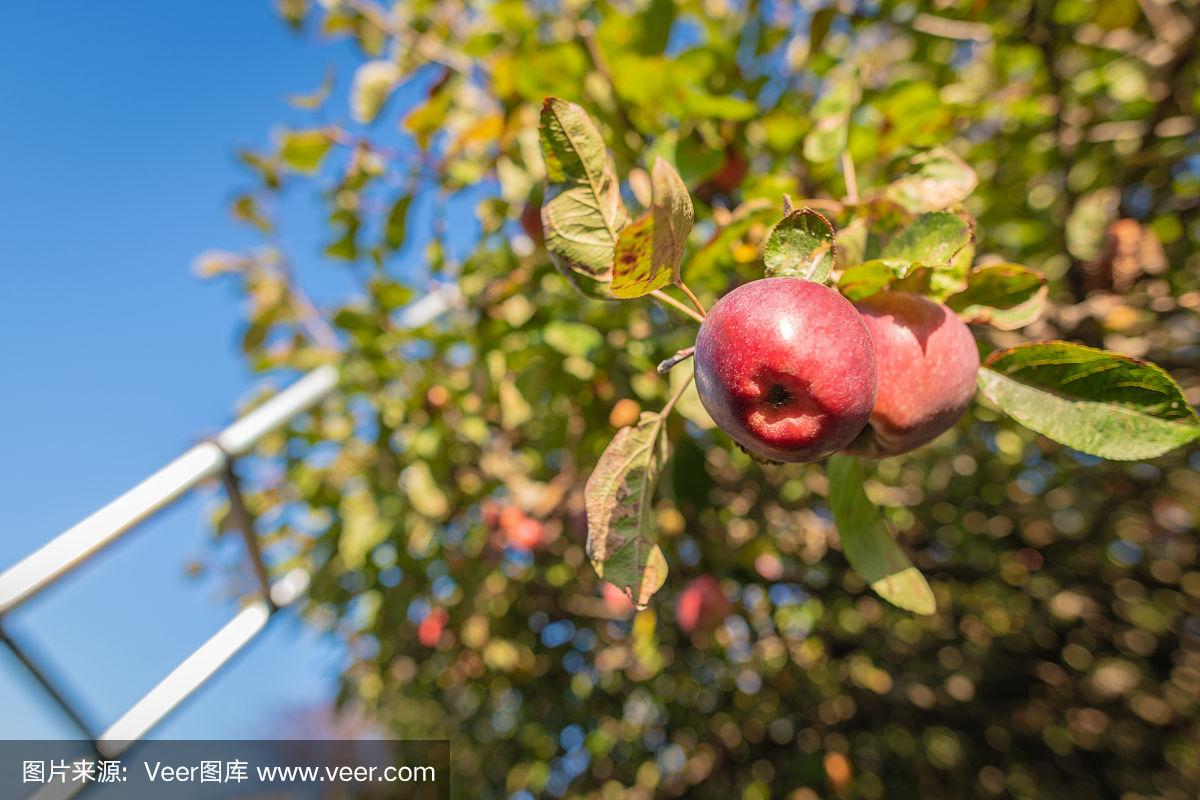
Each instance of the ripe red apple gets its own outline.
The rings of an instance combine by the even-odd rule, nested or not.
[[[878,395],[868,425],[846,451],[852,454],[879,457],[904,453],[926,444],[951,426],[961,417],[974,395],[979,364],[978,347],[968,327],[948,308],[920,295],[902,292],[879,292],[856,304],[871,335],[878,367]]]
[[[862,317],[843,296],[823,285],[790,276],[757,280],[734,289],[715,304],[700,327],[694,356],[697,388],[702,403],[717,424],[751,454],[774,461],[807,462],[818,460],[844,448],[862,431],[875,405],[877,378],[873,347]]]
[[[682,590],[677,601],[677,617],[679,626],[684,633],[689,635],[698,630],[710,630],[720,625],[732,610],[732,606],[717,580],[709,575],[703,575],[694,579]]]

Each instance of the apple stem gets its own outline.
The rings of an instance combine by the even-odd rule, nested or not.
[[[684,282],[681,279],[677,284],[686,296],[693,304],[699,312],[702,318],[706,316],[707,312],[700,300]]]
[[[704,317],[688,306],[665,292],[661,290],[653,290],[649,295],[683,313],[698,322],[703,322]]]

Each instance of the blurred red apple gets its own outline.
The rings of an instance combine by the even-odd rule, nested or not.
[[[721,624],[732,610],[732,606],[716,579],[709,575],[704,575],[692,580],[680,593],[677,603],[677,617],[680,628],[689,635],[694,632],[711,630]]]
[[[418,625],[418,640],[423,646],[431,648],[435,647],[439,641],[448,619],[448,613],[443,608],[433,608]]]

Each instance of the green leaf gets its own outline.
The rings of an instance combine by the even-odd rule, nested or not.
[[[402,79],[403,75],[398,65],[388,60],[372,60],[364,63],[358,67],[354,74],[350,94],[351,117],[360,124],[369,124],[375,120],[382,108]]]
[[[809,49],[811,55],[819,53],[834,20],[838,13],[836,7],[828,7],[817,10],[811,17],[809,29]]]
[[[950,149],[939,147],[914,156],[909,162],[915,171],[893,182],[884,190],[884,197],[915,213],[945,210],[957,205],[967,198],[977,185],[977,177],[974,171]]]
[[[729,95],[715,95],[700,89],[692,89],[686,93],[684,104],[686,113],[698,119],[712,119],[736,121],[744,121],[758,116],[759,110],[756,104],[749,100]]]
[[[960,290],[964,287],[967,270],[973,257],[974,225],[969,216],[940,211],[922,214],[890,240],[882,249],[880,258],[912,262],[928,267],[932,272],[929,292],[938,298]]]
[[[1080,198],[1071,209],[1066,222],[1065,236],[1068,252],[1080,261],[1091,261],[1100,257],[1104,249],[1106,234],[1109,226],[1119,215],[1121,192],[1117,187],[1109,186],[1091,192]]]
[[[599,280],[611,280],[614,247],[628,219],[610,159],[599,131],[585,111],[573,103],[552,97],[546,99],[541,112],[540,135],[549,186],[548,200],[543,204],[542,215],[546,248],[570,268]]]
[[[233,215],[239,222],[244,222],[253,226],[263,233],[269,233],[273,229],[273,225],[269,218],[262,213],[254,196],[249,194],[238,195],[232,206]]]
[[[334,74],[333,68],[328,68],[321,85],[311,93],[298,95],[288,95],[287,102],[294,107],[313,111],[323,105],[333,88]]]
[[[882,598],[899,607],[917,614],[928,615],[936,613],[936,600],[930,586],[889,534],[878,511],[865,494],[863,470],[859,459],[836,454],[828,459],[826,470],[829,481],[829,500],[845,556],[850,564]]]
[[[797,277],[821,283],[826,281],[834,265],[834,228],[828,219],[812,209],[802,208],[786,215],[769,234],[764,249],[765,274],[769,277]]]
[[[1200,437],[1200,420],[1171,376],[1158,366],[1115,353],[1066,342],[1054,341],[1022,345],[990,355],[980,370],[978,382],[983,395],[1000,410],[1027,427],[1075,450],[1113,460],[1138,460],[1157,456]]]
[[[744,203],[735,210],[729,223],[718,230],[703,247],[689,259],[689,273],[702,277],[720,271],[725,265],[733,263],[730,253],[735,244],[747,236],[750,230],[759,224],[765,225],[779,213],[774,204],[762,197]]]
[[[399,249],[403,243],[405,235],[407,217],[413,196],[406,194],[397,199],[390,210],[385,223],[384,238],[389,248],[393,250]]]
[[[348,261],[357,260],[359,253],[357,237],[362,224],[361,220],[354,212],[347,209],[339,209],[331,215],[330,219],[334,226],[342,229],[341,235],[326,247],[324,252],[327,257]]]
[[[280,156],[284,164],[298,172],[309,174],[315,173],[319,168],[324,158],[334,143],[324,128],[311,130],[289,131],[284,134],[281,145]]]
[[[663,420],[657,413],[643,413],[637,425],[620,429],[605,450],[587,482],[585,489],[585,502],[588,530],[586,551],[599,577],[622,589],[636,606],[643,608],[665,581],[667,566],[663,553],[655,542],[651,525],[652,499],[663,465],[669,455],[669,445],[663,430]]]
[[[434,519],[444,517],[450,510],[449,502],[444,492],[440,489],[428,463],[424,461],[416,461],[405,470],[401,478],[401,484],[405,490],[412,508],[422,515]]]
[[[543,338],[547,345],[563,355],[585,357],[603,344],[603,338],[599,331],[592,327],[583,323],[554,320],[547,323],[543,329]]]
[[[1005,263],[974,268],[967,276],[967,289],[945,299],[946,305],[955,311],[967,322],[989,324],[1001,330],[1014,330],[1035,321],[1042,313],[1048,292],[1046,277],[1040,273],[1020,265]]]
[[[834,255],[835,263],[841,264],[843,269],[860,264],[865,260],[870,233],[867,218],[859,216],[853,219],[836,232]]]
[[[686,187],[675,169],[663,159],[655,159],[651,179],[651,210],[621,232],[615,250],[611,292],[615,298],[638,298],[681,278],[679,273],[688,236],[694,223],[694,208]]]
[[[422,150],[428,150],[434,138],[442,128],[459,86],[459,81],[453,77],[436,84],[424,102],[412,109],[403,119],[403,128],[412,135]]]
[[[843,271],[839,279],[838,286],[840,292],[851,301],[857,301],[891,287],[893,283],[906,277],[913,268],[912,262],[897,260],[874,259],[852,267]]]
[[[919,263],[933,267],[949,264],[953,256],[973,241],[973,227],[967,219],[959,215],[947,212],[929,212],[919,216],[883,247],[881,257]]]
[[[341,520],[341,529],[337,544],[340,558],[347,569],[357,569],[362,565],[371,551],[387,537],[388,527],[380,518],[374,495],[365,489],[349,489],[341,497],[337,513]]]
[[[833,161],[847,148],[850,117],[854,107],[860,100],[860,89],[854,69],[844,68],[830,74],[825,92],[812,107],[811,116],[815,121],[813,127],[805,137],[803,147],[804,158],[810,162],[819,163]]]

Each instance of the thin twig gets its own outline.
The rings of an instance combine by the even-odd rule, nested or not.
[[[682,395],[687,390],[693,379],[694,373],[687,376],[660,412],[659,416],[660,424],[667,418]]]
[[[654,290],[649,294],[656,299],[668,305],[685,314],[701,324],[705,319],[690,307],[661,290]]]
[[[338,351],[343,350],[343,343],[333,327],[311,300],[307,294],[298,284],[289,262],[285,260],[281,263],[280,268],[286,287],[288,301],[296,315],[301,326],[313,342],[319,346]]]
[[[674,367],[685,360],[693,356],[695,350],[695,346],[690,346],[676,352],[675,354],[659,363],[656,369],[659,374],[666,374]]]
[[[846,198],[849,203],[853,204],[858,202],[859,198],[858,187],[855,169],[852,158],[848,149],[841,152],[841,164],[846,190]]]
[[[414,32],[395,24],[387,11],[371,0],[345,0],[346,4],[382,32],[394,38],[406,48],[414,50],[429,61],[446,67],[467,77],[471,77],[472,69],[477,64],[466,56],[431,38],[421,35],[413,35]]]
[[[792,209],[810,208],[827,210],[833,213],[839,213],[844,210],[845,204],[841,201],[830,198],[803,198],[792,201]]]
[[[296,313],[300,323],[314,343],[326,348],[334,350],[341,350],[343,346],[339,336],[324,316],[315,306],[303,290],[293,285],[289,285],[289,301]]]
[[[585,48],[593,68],[606,82],[612,95],[613,103],[620,119],[627,130],[631,132],[645,145],[646,139],[634,123],[628,110],[617,92],[613,74],[595,37],[595,27],[589,20],[580,20],[576,26],[576,31]]]

